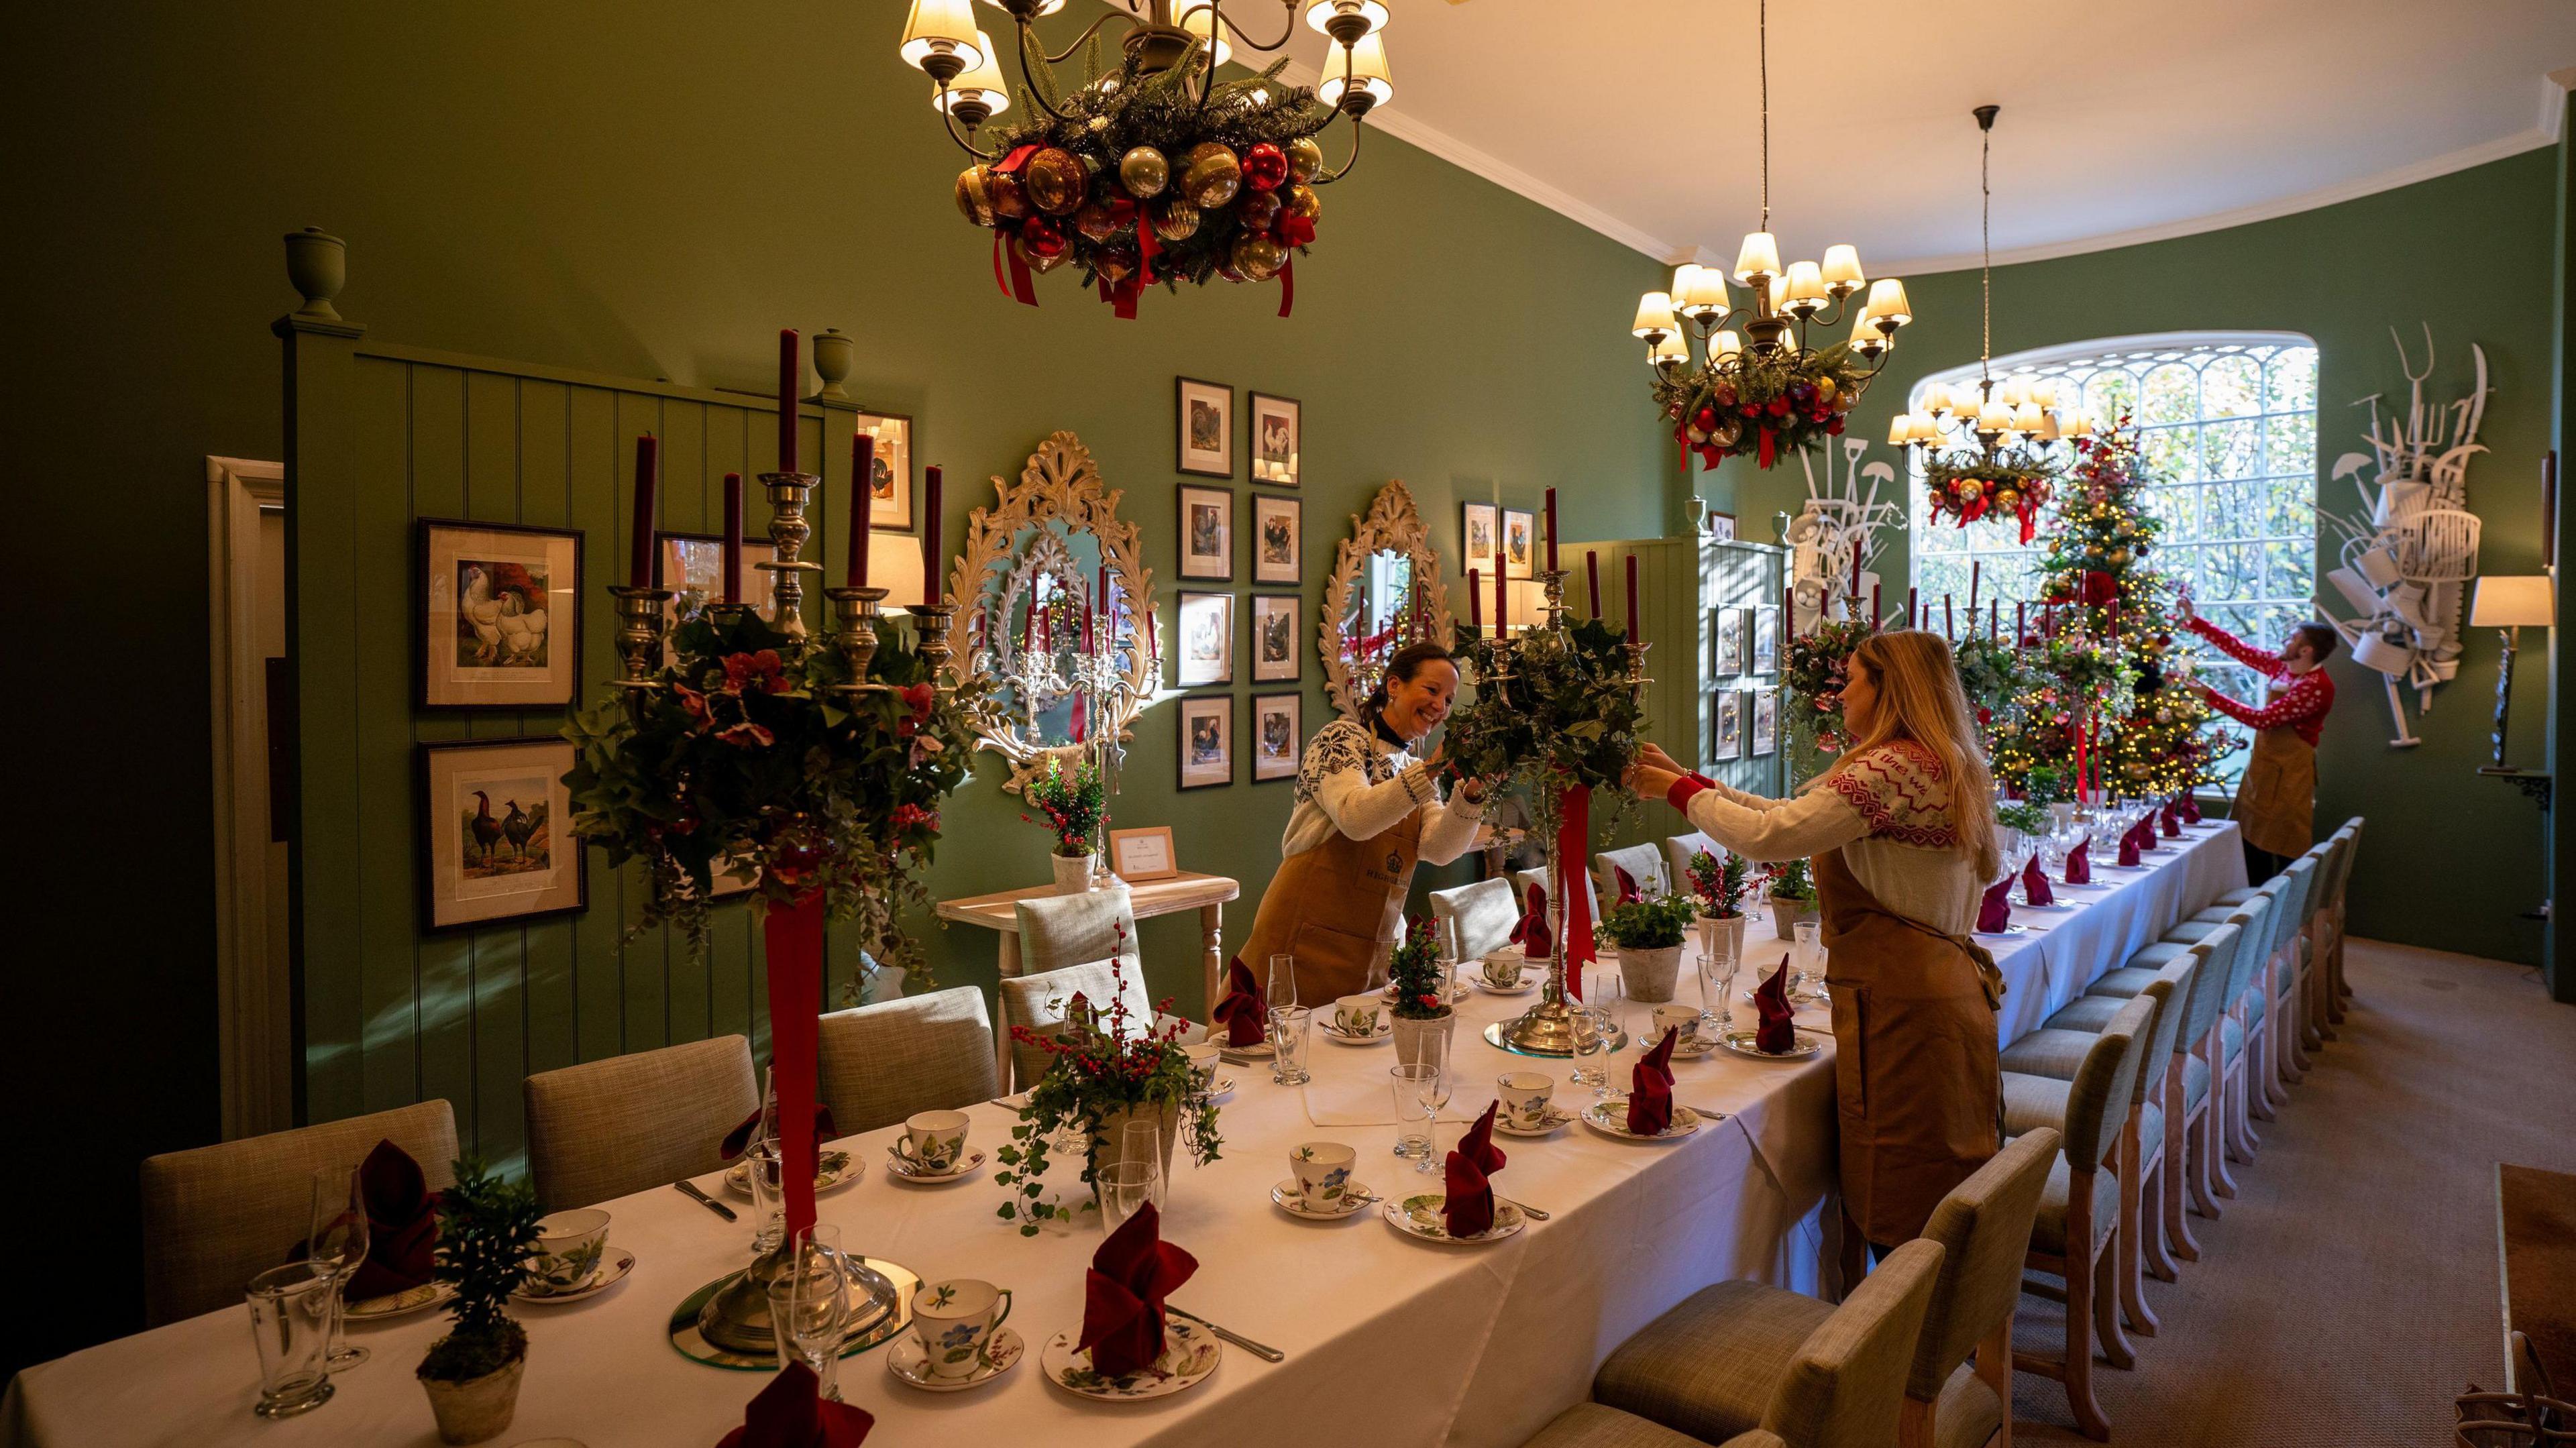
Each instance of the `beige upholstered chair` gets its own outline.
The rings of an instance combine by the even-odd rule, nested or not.
[[[1697,1439],[1675,1432],[1649,1420],[1588,1401],[1568,1408],[1526,1443],[1523,1448],[1710,1448]],[[1756,1428],[1731,1438],[1717,1448],[1788,1448],[1779,1436]]]
[[[960,1108],[1000,1095],[988,1012],[980,989],[960,987],[876,1003],[825,1015],[819,1019],[819,1077],[822,1097],[841,1133],[853,1135],[903,1121],[917,1111]]]
[[[1066,967],[1118,959],[1130,975],[1141,974],[1137,927],[1129,887],[1121,884],[1076,895],[1034,897],[1015,904],[1023,975],[1036,975]]]
[[[1593,867],[1596,898],[1615,903],[1619,897],[1617,870],[1625,869],[1640,895],[1650,898],[1672,893],[1677,876],[1669,871],[1659,848],[1651,843],[1595,853]]]
[[[1802,1448],[1882,1448],[1895,1440],[1917,1343],[1945,1255],[1940,1243],[1920,1239],[1899,1246],[1836,1307],[1756,1283],[1734,1280],[1702,1289],[1648,1326],[1609,1356],[1594,1380],[1594,1399],[1712,1444],[1759,1426]]]
[[[1896,1439],[1901,1448],[1963,1448],[1990,1443],[2010,1448],[2012,1327],[2020,1290],[2020,1275],[2036,1212],[2059,1147],[2058,1133],[2042,1128],[2012,1141],[1938,1203],[1922,1234],[1945,1249],[1909,1376]]]
[[[2206,1157],[2208,1181],[2217,1197],[2233,1197],[2236,1188],[2227,1157],[2250,1162],[2256,1145],[2250,1125],[2251,1106],[2244,1038],[2244,999],[2269,955],[2286,906],[2287,875],[2282,875],[2260,887],[2252,898],[2226,909],[2223,917],[2212,921],[2212,910],[2175,926],[2158,944],[2142,948],[2131,961],[2158,969],[2163,961],[2232,923],[2241,933],[2222,999],[2221,1014],[2205,1054],[2216,1109],[2209,1120],[2218,1148]],[[2203,1210],[2215,1217],[2214,1201]]]
[[[1116,1002],[1124,1002],[1131,1030],[1159,1030],[1178,1023],[1181,1041],[1204,1039],[1205,1029],[1158,1014],[1141,978],[1141,970],[1132,962],[1113,971],[1109,960],[1007,979],[998,982],[1003,1020],[1049,1039],[1063,1032],[1073,997],[1078,994],[1106,1016]],[[1009,1039],[1003,1049],[1013,1071],[1014,1090],[1034,1085],[1048,1070],[1052,1059],[1043,1046]]]
[[[1446,939],[1453,961],[1471,962],[1506,945],[1511,939],[1520,919],[1520,908],[1511,881],[1494,877],[1451,889],[1428,892],[1432,915]]]
[[[2015,1368],[2062,1382],[2078,1426],[2089,1438],[2108,1439],[2110,1426],[2091,1385],[2096,1343],[2116,1366],[2130,1366],[2135,1358],[2121,1329],[2113,1276],[2119,1217],[2118,1150],[2156,1002],[2140,996],[2123,1007],[2091,1046],[2071,1082],[2047,1081],[2045,1092],[2033,1092],[2034,1078],[2007,1073],[2004,1081],[2007,1136],[2040,1126],[2060,1125],[2063,1141],[2036,1216],[2026,1267],[2063,1277],[2066,1303],[2063,1356],[2057,1359],[2016,1352]]]
[[[282,1262],[310,1230],[312,1172],[327,1166],[358,1167],[379,1142],[389,1140],[416,1159],[431,1190],[451,1186],[458,1145],[451,1104],[442,1099],[398,1109],[146,1158],[141,1165],[146,1326],[156,1326],[228,1306],[238,1311],[248,1279]]]
[[[1526,903],[1529,889],[1534,885],[1546,892],[1550,888],[1545,867],[1513,870],[1510,875],[1516,894],[1521,902]],[[1600,919],[1599,902],[1590,874],[1578,868],[1580,862],[1568,860],[1569,881],[1579,880],[1593,906],[1593,919]],[[1562,914],[1551,906],[1551,916],[1561,920]]]
[[[2344,1018],[2343,1003],[2353,995],[2344,978],[2344,946],[2348,889],[2365,823],[2364,816],[2351,817],[2337,833],[2347,836],[2346,858],[2339,872],[2330,880],[2327,907],[2331,949],[2321,948],[2321,991],[2325,1004],[2324,1019],[2329,1023],[2340,1023]]]
[[[719,1169],[722,1138],[761,1106],[748,1039],[729,1036],[608,1058],[529,1076],[525,1083],[529,1163],[541,1203],[548,1212],[586,1206]]]
[[[1728,852],[1704,832],[1693,831],[1670,837],[1661,842],[1668,868],[1668,876],[1676,890],[1687,889],[1689,860],[1697,853],[1704,851],[1723,862]]]
[[[2302,1044],[2309,1049],[2318,1049],[2334,1036],[2331,1022],[2340,1015],[2329,998],[2331,977],[2330,957],[2333,950],[2341,902],[2357,848],[2357,828],[2349,822],[2324,842],[2320,868],[2310,896],[2306,931],[2307,949],[2300,964],[2300,981],[2306,1025]]]

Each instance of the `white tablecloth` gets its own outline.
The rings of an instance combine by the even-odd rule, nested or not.
[[[1176,1167],[1166,1232],[1202,1263],[1173,1301],[1288,1353],[1278,1366],[1231,1348],[1211,1379],[1167,1400],[1112,1406],[1075,1399],[1044,1382],[1034,1358],[1050,1334],[1079,1328],[1082,1268],[1101,1238],[1096,1224],[1025,1239],[994,1214],[1005,1197],[986,1169],[957,1185],[913,1188],[885,1174],[886,1130],[845,1141],[869,1167],[863,1180],[820,1203],[849,1246],[933,1277],[982,1276],[1016,1290],[1013,1325],[1032,1350],[1003,1380],[964,1394],[929,1396],[891,1382],[881,1348],[843,1361],[844,1396],[878,1416],[877,1443],[922,1444],[1179,1445],[1266,1438],[1265,1424],[1326,1424],[1337,1445],[1516,1445],[1587,1388],[1596,1365],[1620,1342],[1701,1285],[1746,1276],[1812,1292],[1823,1284],[1834,1169],[1831,1053],[1803,1063],[1761,1063],[1724,1055],[1676,1064],[1676,1101],[1730,1114],[1675,1145],[1634,1145],[1571,1126],[1551,1140],[1497,1139],[1511,1159],[1497,1189],[1554,1216],[1491,1248],[1437,1248],[1400,1237],[1369,1211],[1335,1225],[1291,1221],[1266,1200],[1296,1142],[1337,1138],[1361,1148],[1358,1179],[1388,1195],[1435,1189],[1438,1180],[1391,1156],[1392,1127],[1312,1125],[1304,1093],[1271,1085],[1266,1066],[1225,1066],[1239,1088],[1223,1111],[1224,1159],[1206,1168]],[[411,1371],[445,1322],[434,1314],[350,1332],[374,1358],[339,1378],[336,1398],[307,1416],[272,1425],[252,1416],[256,1370],[245,1310],[236,1307],[113,1342],[20,1373],[0,1410],[0,1439],[30,1445],[435,1444],[432,1417]],[[688,1362],[668,1344],[663,1325],[680,1298],[744,1260],[749,1234],[666,1188],[612,1202],[612,1243],[639,1257],[630,1279],[583,1303],[519,1310],[533,1344],[516,1422],[498,1444],[562,1435],[591,1445],[713,1445],[767,1378]],[[2245,877],[2233,826],[2204,825],[2130,872],[2104,870],[2073,911],[2016,911],[2030,933],[1986,938],[2009,979],[2003,1036],[2029,1029],[2133,949]],[[1479,1109],[1502,1070],[1567,1068],[1491,1049],[1480,1031],[1530,1000],[1474,995],[1460,1008],[1458,1108]],[[1311,1048],[1319,1075],[1343,1101],[1358,1101],[1393,1061],[1389,1046],[1345,1047],[1319,1038]],[[973,1109],[973,1144],[988,1150],[1006,1140],[1010,1113],[988,1104]],[[1610,1058],[1618,1080],[1636,1059],[1632,1050]]]

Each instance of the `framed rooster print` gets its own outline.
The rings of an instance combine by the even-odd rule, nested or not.
[[[418,658],[415,703],[423,709],[525,710],[569,707],[578,689],[582,627],[582,534],[578,531],[441,519],[417,521],[415,642]]]
[[[575,762],[574,745],[559,738],[535,737],[417,746],[420,924],[425,933],[522,922],[586,909],[585,852],[569,833],[573,804],[563,778]]]

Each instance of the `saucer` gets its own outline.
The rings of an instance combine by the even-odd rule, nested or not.
[[[1486,1232],[1470,1237],[1453,1236],[1447,1230],[1443,1216],[1445,1193],[1427,1193],[1409,1197],[1400,1202],[1383,1202],[1382,1216],[1398,1233],[1423,1241],[1447,1245],[1487,1245],[1507,1238],[1522,1230],[1528,1221],[1518,1204],[1499,1199],[1495,1202],[1493,1223]]]
[[[854,1183],[864,1174],[864,1163],[856,1160],[847,1150],[831,1149],[819,1152],[814,1192],[819,1196]],[[723,1182],[726,1189],[737,1196],[751,1197],[748,1162],[738,1161],[724,1171]]]
[[[1720,1040],[1723,1048],[1735,1054],[1760,1060],[1794,1060],[1812,1057],[1820,1053],[1827,1038],[1809,1029],[1797,1028],[1796,1044],[1791,1051],[1775,1054],[1763,1051],[1755,1044],[1756,1032],[1749,1030],[1728,1031]]]
[[[1266,1038],[1256,1044],[1240,1047],[1229,1045],[1220,1045],[1220,1058],[1235,1064],[1268,1059],[1274,1054],[1275,1045]]]
[[[380,1321],[403,1317],[446,1302],[454,1295],[454,1286],[441,1282],[432,1282],[389,1295],[346,1303],[342,1311],[348,1321]]]
[[[1237,1080],[1230,1076],[1220,1075],[1213,1082],[1206,1096],[1207,1101],[1212,1104],[1220,1104],[1231,1099],[1237,1087]]]
[[[1525,970],[1521,985],[1508,988],[1494,985],[1480,975],[1468,977],[1475,987],[1489,994],[1504,996],[1514,996],[1526,994],[1539,988],[1544,981],[1545,969]]]
[[[1339,1044],[1348,1045],[1368,1045],[1393,1038],[1393,1023],[1391,1018],[1382,1018],[1382,1029],[1368,1036],[1347,1034],[1332,1024],[1320,1022],[1314,1027],[1317,1033]]]
[[[1716,1052],[1720,1048],[1716,1039],[1697,1035],[1678,1037],[1672,1055],[1672,1059],[1685,1061],[1702,1059]]]
[[[1505,1120],[1497,1113],[1494,1130],[1505,1135],[1527,1138],[1540,1138],[1554,1135],[1576,1119],[1576,1113],[1551,1104],[1548,1108],[1541,1124],[1535,1127],[1521,1127]]]
[[[1356,1214],[1377,1199],[1363,1183],[1351,1182],[1344,1188],[1345,1196],[1336,1207],[1314,1209],[1305,1204],[1298,1191],[1298,1180],[1292,1176],[1271,1188],[1271,1198],[1278,1207],[1292,1217],[1310,1221],[1339,1221]]]
[[[960,1179],[979,1169],[987,1158],[981,1149],[972,1150],[950,1171],[942,1173],[925,1171],[899,1155],[889,1146],[887,1168],[889,1176],[895,1179],[924,1184],[946,1183]]]
[[[979,1354],[976,1368],[967,1375],[953,1378],[936,1377],[927,1372],[928,1351],[917,1334],[906,1332],[890,1346],[887,1361],[890,1375],[907,1386],[928,1392],[946,1393],[963,1391],[987,1383],[1007,1372],[1026,1354],[1026,1343],[1017,1332],[1006,1325],[996,1328]]]
[[[523,1287],[512,1292],[511,1297],[516,1302],[538,1305],[551,1305],[581,1300],[602,1292],[628,1275],[635,1265],[637,1259],[631,1251],[620,1249],[606,1253],[601,1264],[584,1284],[571,1290],[542,1295],[532,1294]]]
[[[1106,1401],[1133,1401],[1168,1396],[1198,1384],[1213,1372],[1221,1360],[1221,1345],[1204,1327],[1176,1315],[1168,1318],[1164,1350],[1154,1363],[1135,1372],[1109,1378],[1092,1369],[1089,1351],[1075,1351],[1076,1331],[1058,1332],[1043,1348],[1041,1362],[1046,1378],[1058,1387],[1079,1396]]]
[[[1701,1115],[1690,1107],[1673,1104],[1669,1125],[1660,1134],[1646,1135],[1631,1131],[1626,1124],[1627,1096],[1621,1095],[1597,1101],[1582,1114],[1583,1123],[1601,1134],[1624,1140],[1644,1142],[1666,1142],[1680,1139],[1695,1133],[1702,1121]]]

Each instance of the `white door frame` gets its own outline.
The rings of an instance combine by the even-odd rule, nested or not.
[[[266,818],[269,763],[263,752],[237,745],[266,707],[265,657],[257,645],[255,595],[260,510],[286,505],[281,463],[209,455],[207,462],[209,525],[211,700],[216,896],[216,942],[222,1131],[227,1141],[292,1126],[290,979],[271,966],[266,871],[239,868],[242,861],[261,859],[271,843]]]

